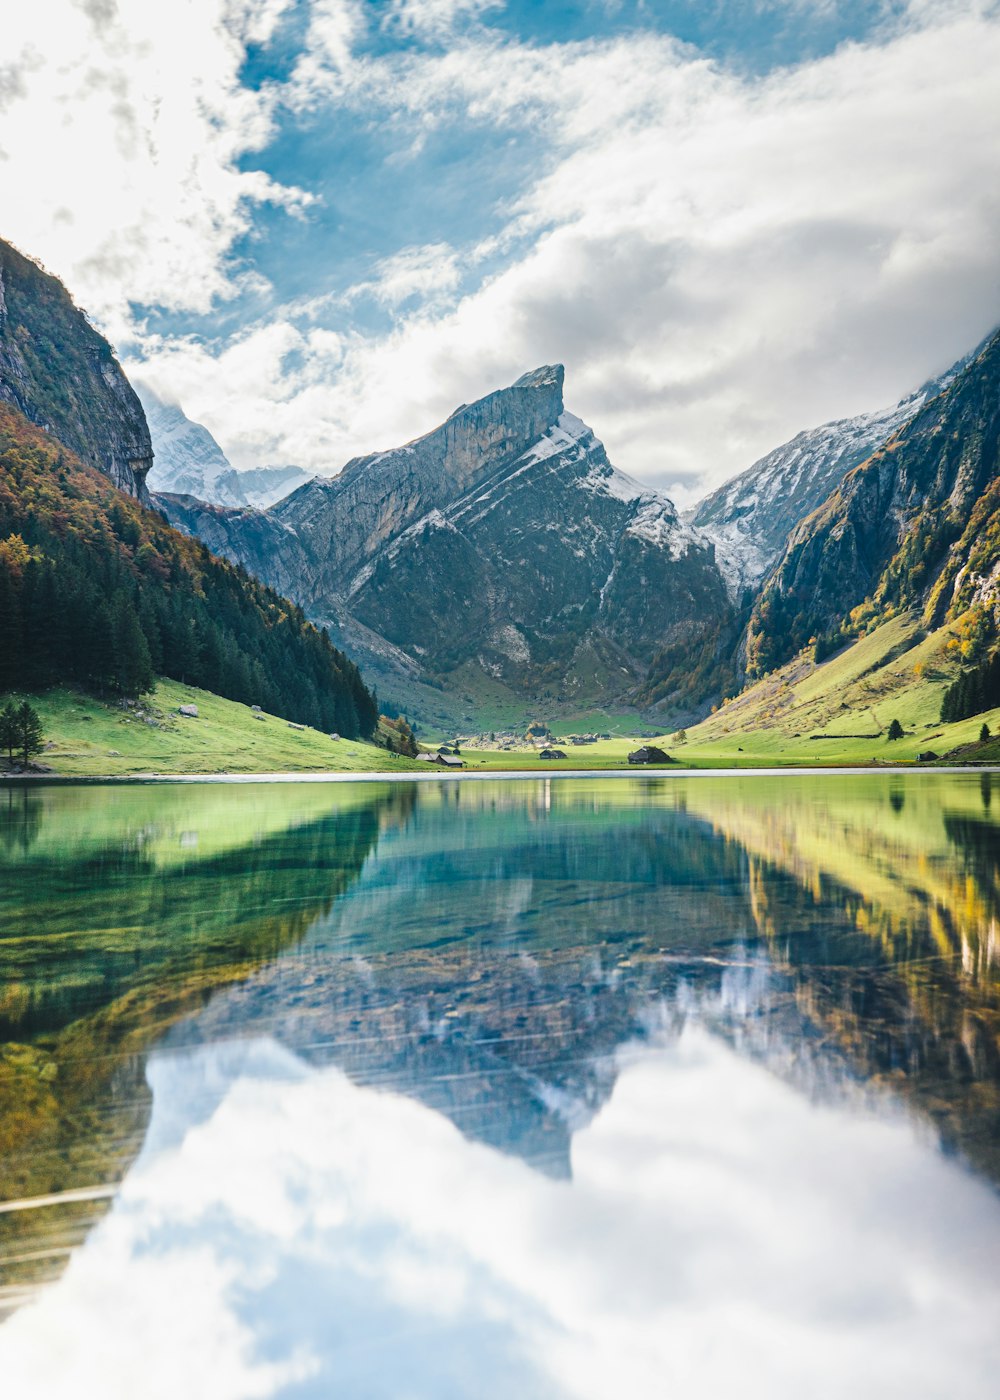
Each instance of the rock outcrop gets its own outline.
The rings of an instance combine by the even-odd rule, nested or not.
[[[153,460],[153,448],[141,403],[120,367],[108,342],[92,327],[61,283],[0,239],[0,397],[86,462],[95,466],[124,491],[142,501],[149,501],[145,480]]]

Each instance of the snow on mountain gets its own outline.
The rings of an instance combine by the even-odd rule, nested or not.
[[[155,458],[147,483],[154,492],[188,495],[211,504],[267,509],[309,478],[309,474],[296,466],[272,466],[242,470],[234,468],[208,429],[187,417],[180,405],[163,400],[148,384],[137,382],[135,387],[144,409],[152,440]]]
[[[716,544],[717,560],[736,599],[745,589],[758,587],[780,555],[794,526],[822,504],[845,476],[867,458],[933,398],[943,391],[978,353],[978,349],[890,408],[828,423],[803,432],[761,458],[741,474],[706,497],[685,517]]]

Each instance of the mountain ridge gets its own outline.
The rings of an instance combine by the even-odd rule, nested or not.
[[[622,697],[641,680],[646,666],[664,640],[699,635],[731,612],[711,542],[683,522],[670,499],[617,471],[594,432],[564,408],[564,367],[545,365],[453,412],[441,425],[401,446],[353,459],[337,477],[310,480],[267,512],[205,511],[196,502],[164,498],[164,508],[179,527],[201,534],[213,547],[291,592],[310,614],[346,632],[380,639],[410,675],[420,673],[432,683],[459,685],[479,674],[522,694],[565,698]]]
[[[149,488],[157,494],[190,495],[209,504],[266,509],[308,479],[310,474],[303,469],[292,465],[236,469],[210,431],[202,424],[190,419],[179,404],[162,398],[150,384],[137,378],[135,387],[149,425],[155,458],[148,482]]]
[[[977,357],[989,340],[988,336],[972,351],[890,407],[832,421],[798,433],[697,502],[684,516],[716,542],[718,560],[737,598],[746,588],[757,589],[779,558],[794,527],[821,504],[847,475],[943,390]]]
[[[1000,331],[996,333],[940,394],[925,404],[863,463],[851,471],[820,507],[795,526],[779,562],[755,604],[747,632],[748,674],[759,675],[779,664],[815,636],[839,630],[844,636],[903,607],[920,606],[930,626],[958,616],[977,601],[995,631],[1000,610]]]

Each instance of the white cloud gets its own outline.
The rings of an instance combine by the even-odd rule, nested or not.
[[[474,20],[488,12],[503,9],[505,0],[392,0],[383,25],[389,29],[397,27],[405,33],[437,38],[447,37],[461,21]]]
[[[438,297],[406,310],[387,336],[342,336],[335,370],[323,357],[276,380],[267,397],[279,407],[283,449],[270,430],[258,443],[219,362],[193,346],[187,369],[176,351],[154,356],[146,373],[184,394],[180,380],[194,387],[188,410],[205,419],[241,461],[278,457],[333,472],[352,455],[397,443],[429,429],[453,408],[543,362],[566,362],[568,403],[605,439],[613,460],[631,474],[678,490],[716,483],[803,427],[891,402],[970,347],[1000,315],[1000,182],[1000,28],[994,7],[954,6],[910,18],[876,43],[847,45],[830,57],[760,79],[738,77],[652,34],[541,49],[475,38],[441,53],[361,60],[339,57],[334,79],[321,64],[310,73],[309,100],[407,114],[418,127],[456,122],[544,134],[548,155],[498,229],[495,248],[525,249],[451,308]],[[386,304],[454,287],[456,265],[476,255],[432,245],[381,264]]]
[[[226,265],[234,240],[251,227],[254,206],[267,201],[298,210],[308,198],[257,173],[238,170],[239,157],[264,145],[272,132],[271,94],[248,91],[238,80],[246,41],[262,42],[272,32],[292,0],[201,0],[196,4],[158,5],[142,0],[90,1],[39,0],[30,6],[7,7],[4,17],[4,47],[9,75],[0,145],[0,232],[64,279],[78,300],[119,339],[130,332],[129,300],[178,309],[208,311],[216,299],[236,296],[246,279]]]
[[[269,1042],[217,1047],[152,1062],[154,1112],[146,1147],[114,1207],[56,1283],[0,1329],[5,1395],[143,1397],[304,1395],[570,1397],[586,1400],[670,1395],[780,1400],[791,1396],[985,1400],[995,1394],[1000,1219],[990,1190],[918,1137],[906,1120],[814,1104],[700,1029],[690,1029],[675,1046],[625,1050],[611,1101],[572,1141],[573,1180],[556,1182],[463,1137],[449,1121],[409,1099],[354,1086],[336,1070],[311,1071]]]
[[[461,274],[455,251],[445,242],[404,249],[398,253],[377,263],[375,268],[376,276],[372,281],[356,285],[347,295],[348,301],[362,295],[369,295],[383,306],[395,308],[417,296],[423,305],[455,290],[459,283]]]
[[[291,460],[313,470],[336,471],[352,455],[395,444],[431,428],[455,407],[546,361],[566,362],[568,403],[606,440],[612,460],[636,477],[684,492],[720,481],[802,427],[892,401],[971,346],[999,315],[1000,22],[995,4],[917,1],[875,40],[763,78],[738,76],[653,33],[540,47],[503,41],[473,19],[491,8],[477,0],[402,0],[380,16],[415,43],[378,57],[364,43],[379,15],[358,0],[312,0],[307,46],[287,86],[248,90],[239,79],[246,43],[264,43],[291,9],[292,0],[212,0],[166,7],[135,0],[43,0],[5,15],[5,66],[0,76],[0,231],[59,274],[153,384],[210,427],[237,464]],[[497,129],[526,151],[522,190],[476,247],[463,247],[443,212],[439,235],[376,257],[358,286],[393,314],[387,334],[359,331],[358,299],[317,292],[214,345],[147,336],[131,317],[129,302],[200,313],[261,288],[260,277],[230,259],[263,201],[300,213],[311,196],[240,168],[241,158],[270,142],[278,113],[393,123],[402,162],[436,129],[449,128],[467,145]],[[477,266],[491,269],[463,295]],[[421,196],[433,209],[433,178]]]

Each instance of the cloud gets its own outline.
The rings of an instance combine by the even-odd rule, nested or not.
[[[269,438],[259,451],[211,358],[194,348],[195,409],[245,461],[272,453],[333,472],[349,457],[426,432],[455,406],[510,381],[537,362],[565,361],[569,404],[604,437],[613,460],[630,473],[681,494],[719,482],[804,426],[890,403],[974,344],[1000,315],[1000,255],[994,234],[1000,214],[999,24],[992,8],[957,7],[910,16],[869,44],[847,44],[831,56],[760,78],[740,77],[653,33],[544,47],[501,42],[485,34],[434,52],[362,58],[341,53],[335,72],[314,64],[309,76],[309,102],[391,114],[402,130],[502,130],[544,138],[545,152],[513,205],[499,211],[488,273],[456,303],[416,295],[455,289],[457,264],[468,268],[479,254],[442,242],[381,261],[370,281],[401,314],[388,334],[343,333],[335,372],[320,358],[304,377],[284,377],[270,391],[288,431],[284,453]],[[169,366],[152,350],[148,375],[166,374]]]
[[[566,1397],[742,1395],[748,1400],[808,1394],[821,1400],[905,1394],[909,1400],[985,1400],[996,1392],[999,1224],[990,1190],[918,1137],[906,1120],[811,1102],[701,1029],[690,1027],[676,1044],[623,1048],[611,1101],[572,1140],[572,1181],[552,1181],[512,1158],[466,1140],[449,1121],[412,1100],[352,1084],[337,1070],[312,1071],[270,1042],[258,1041],[157,1058],[149,1067],[155,1102],[148,1141],[117,1202],[57,1282],[0,1329],[5,1395],[119,1397],[312,1395]]]
[[[129,302],[207,313],[217,301],[234,298],[248,283],[246,272],[228,263],[233,243],[251,228],[255,207],[267,202],[297,213],[309,202],[305,193],[240,167],[241,158],[265,145],[272,133],[273,95],[249,90],[239,79],[247,42],[264,42],[289,7],[290,0],[204,0],[196,5],[160,6],[137,0],[80,3],[40,0],[4,15],[4,46],[8,64],[1,88],[5,107],[0,146],[4,154],[0,232],[66,280],[77,299],[119,340],[133,332]]]
[[[347,293],[348,300],[367,294],[384,307],[395,308],[418,297],[423,306],[456,289],[461,275],[455,251],[445,242],[418,247],[404,248],[400,252],[378,262],[375,267],[376,277],[372,281],[358,284]]]
[[[474,20],[489,12],[503,9],[505,0],[391,0],[388,12],[383,23],[386,29],[397,28],[404,33],[422,37],[447,38],[463,21]]]
[[[353,455],[397,444],[431,428],[456,407],[547,361],[566,363],[568,405],[596,429],[623,470],[685,498],[724,479],[803,427],[892,402],[977,342],[999,316],[1000,19],[993,4],[912,2],[903,12],[886,5],[880,30],[823,58],[753,77],[732,71],[653,29],[548,45],[515,41],[488,27],[492,7],[475,0],[403,0],[379,11],[356,0],[311,0],[305,43],[288,76],[248,86],[243,67],[248,45],[265,45],[293,15],[293,0],[214,0],[174,8],[138,0],[42,0],[7,17],[0,89],[0,231],[64,278],[78,299],[123,348],[138,373],[210,427],[238,466],[279,460],[334,473]],[[329,128],[390,137],[393,178],[421,219],[390,248],[367,249],[352,264],[353,290],[271,286],[252,261],[263,205],[296,219],[288,265],[337,265],[337,225],[311,221],[310,161],[275,163],[273,175],[246,168],[254,154],[271,155]],[[469,233],[454,202],[438,205],[435,159],[470,173],[467,202],[478,214]],[[231,308],[215,330],[167,334],[147,309],[204,317]],[[517,173],[515,193],[489,194],[488,169],[494,151]],[[280,278],[282,221],[267,221],[270,278]],[[355,176],[350,196],[364,208],[363,176]]]

